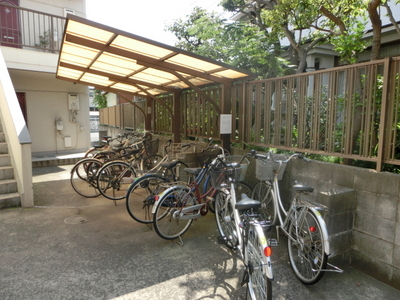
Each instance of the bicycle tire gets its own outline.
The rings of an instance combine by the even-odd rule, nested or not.
[[[246,272],[248,273],[247,284],[247,291],[251,299],[256,300],[272,300],[272,282],[266,275],[265,269],[267,265],[262,245],[259,240],[266,240],[265,235],[259,236],[259,233],[254,226],[250,225],[246,239],[247,241],[245,244],[245,260]]]
[[[163,159],[164,158],[160,155],[156,154],[150,156],[145,159],[144,158],[143,165],[143,171],[149,171],[151,170],[160,163]]]
[[[221,191],[220,191],[214,196],[215,212],[215,216],[218,230],[220,234],[224,239],[227,246],[232,249],[236,248],[238,244],[238,238],[236,230],[234,215],[234,208],[231,203],[228,195]]]
[[[261,220],[270,221],[271,225],[275,225],[277,221],[277,211],[275,207],[275,203],[273,197],[272,188],[272,184],[264,181],[259,181],[254,187],[251,196],[252,199],[257,200],[261,202],[262,206],[259,211],[261,215]]]
[[[104,164],[99,160],[91,158],[86,158],[78,162],[72,169],[70,175],[70,182],[73,189],[80,195],[87,198],[92,198],[97,197],[101,194],[97,187],[97,173]]]
[[[175,239],[183,235],[191,225],[194,219],[181,219],[178,214],[181,209],[195,205],[197,201],[196,197],[192,192],[188,186],[176,186],[165,191],[161,196],[157,205],[153,218],[154,229],[158,235],[162,238],[169,240]]]
[[[190,176],[191,175],[183,170],[186,168],[188,168],[188,166],[185,162],[181,161],[178,161],[176,165],[174,167],[172,171],[169,169],[165,169],[163,172],[163,176],[167,178],[169,182],[176,181],[180,181],[184,182],[188,184],[192,182],[193,180],[194,179]],[[174,174],[171,173],[174,172]]]
[[[125,198],[126,192],[130,185],[136,177],[136,172],[131,166],[131,165],[123,161],[113,161],[106,164],[99,170],[97,178],[97,185],[99,190],[102,195],[108,199],[113,200],[121,200]]]
[[[297,221],[298,225],[296,231],[296,220],[292,220],[289,225],[288,232],[288,250],[289,260],[294,273],[299,280],[305,284],[310,285],[317,283],[322,277],[327,264],[327,255],[325,252],[325,243],[322,231],[322,227],[325,224],[321,224],[314,212],[307,208],[305,208],[304,216],[299,210],[300,217]]]
[[[236,191],[236,195],[240,195],[239,196],[244,193],[245,194],[250,197],[251,197],[252,193],[252,189],[251,186],[244,182],[239,182],[235,190]],[[213,213],[215,213],[215,199],[212,199],[214,200],[208,202],[209,210]],[[206,182],[206,186],[207,188],[206,190],[207,192],[210,187],[211,183],[210,182],[210,177],[208,177]]]
[[[153,223],[152,209],[155,202],[155,198],[160,192],[159,184],[169,180],[161,175],[155,174],[147,174],[143,176],[136,179],[130,186],[127,191],[126,198],[126,207],[129,214],[133,219],[141,223],[148,224]]]

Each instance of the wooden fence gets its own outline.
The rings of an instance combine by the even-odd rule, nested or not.
[[[261,146],[375,162],[377,170],[381,170],[384,163],[400,166],[400,58],[398,57],[311,72],[276,78],[238,83],[232,87],[232,142]],[[182,123],[181,134],[182,138],[195,137],[201,138],[219,137],[219,116],[209,101],[193,90],[181,92],[181,113]],[[173,96],[167,95],[157,101],[153,101],[154,118],[152,127],[155,132],[172,133]],[[141,117],[139,112],[132,115],[118,114],[116,107],[110,107],[100,111],[101,124],[123,128],[127,121],[119,120],[133,117],[133,121]],[[218,104],[222,88],[213,86],[204,91]],[[145,122],[136,122],[133,128],[143,128],[138,125]],[[108,114],[108,121],[104,118]]]

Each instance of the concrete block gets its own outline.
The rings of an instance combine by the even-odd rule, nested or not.
[[[396,245],[400,246],[400,222],[396,222],[395,237],[395,245]]]
[[[328,214],[332,215],[349,211],[355,210],[356,204],[356,194],[354,190],[350,188],[344,187],[340,187],[336,188],[332,188],[328,190],[322,191],[318,194],[318,202],[328,207]]]
[[[354,188],[354,176],[356,169],[355,167],[337,164],[321,162],[319,165],[319,181],[324,182],[331,184],[337,185],[350,188]]]
[[[353,230],[352,241],[352,255],[355,251],[363,254],[363,256],[368,257],[377,261],[390,265],[392,264],[393,256],[393,244],[382,240],[376,237],[366,234],[356,230]],[[352,262],[353,260],[353,254],[352,256]]]
[[[396,220],[398,217],[398,209],[400,201],[399,198],[384,195],[380,195],[374,194],[369,192],[357,191],[357,210],[364,211],[374,215],[379,218],[383,218],[392,220]]]
[[[355,189],[380,195],[385,195],[395,197],[399,197],[400,176],[396,174],[384,173],[378,173],[373,170],[358,168],[355,173]]]
[[[382,218],[378,218],[378,217],[372,214],[365,212],[357,210],[355,218],[354,229],[365,233],[385,241],[392,243],[394,243],[396,224],[395,220],[390,220]]]
[[[342,213],[333,215],[327,214],[324,218],[325,221],[327,226],[329,235],[334,235],[339,234],[345,232],[350,232],[353,230],[354,216],[354,212],[352,211],[348,211]]]
[[[345,233],[333,235],[329,233],[330,239],[329,237],[331,252],[331,257],[334,257],[343,253],[348,253],[349,258],[350,257],[351,249],[352,235],[352,231],[351,233],[350,231]],[[347,263],[349,262],[348,260]]]

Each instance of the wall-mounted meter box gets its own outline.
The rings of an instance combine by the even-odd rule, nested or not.
[[[79,95],[75,94],[68,94],[68,100],[69,110],[73,110],[74,111],[79,110]]]

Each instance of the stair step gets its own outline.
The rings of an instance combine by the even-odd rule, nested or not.
[[[6,194],[0,195],[0,209],[12,207],[17,207],[21,206],[21,198],[19,194],[17,193],[8,193],[10,194]]]
[[[4,167],[0,167],[0,180],[14,179],[14,170],[12,166],[2,166]]]
[[[4,132],[0,132],[0,142],[5,142],[5,136]]]
[[[12,179],[8,179],[6,180],[1,180],[0,183],[0,194],[6,194],[15,193],[19,190],[17,188],[17,184],[16,180]]]
[[[0,167],[7,166],[11,166],[11,162],[10,155],[8,154],[0,154]]]
[[[3,142],[0,142],[0,154],[8,154],[8,147],[7,143]]]

